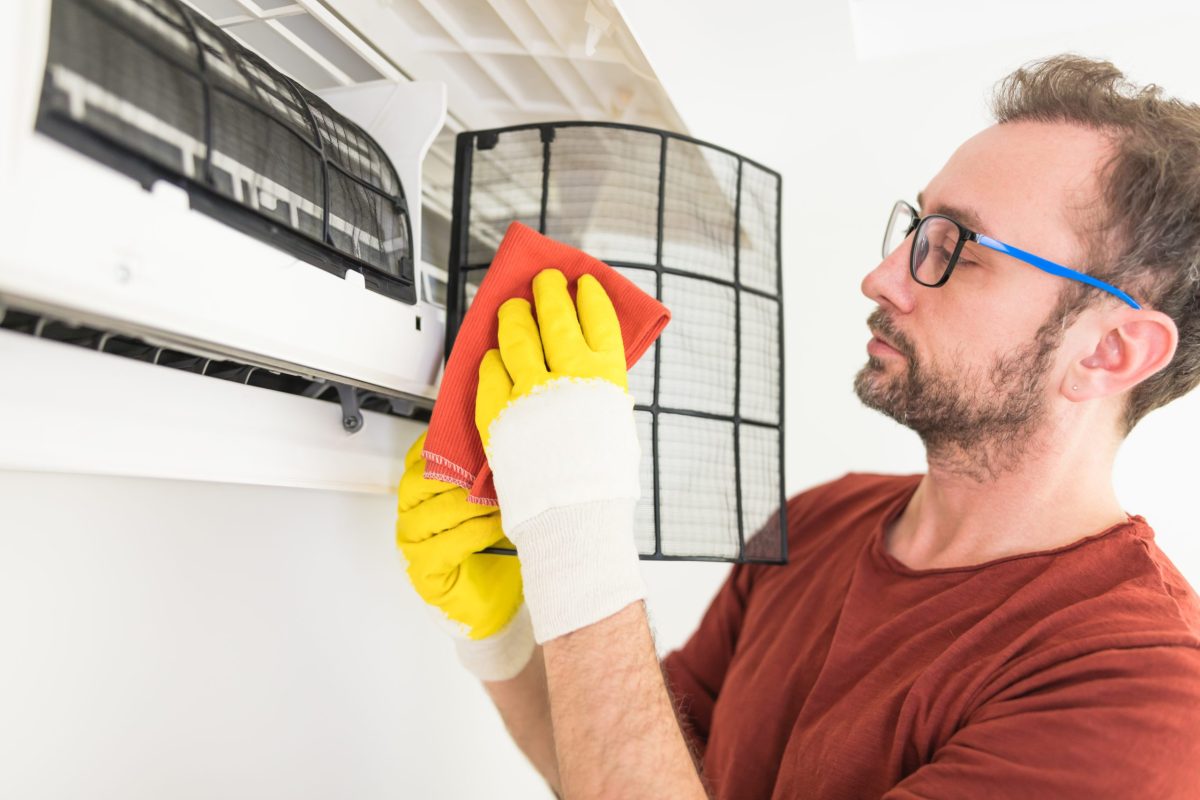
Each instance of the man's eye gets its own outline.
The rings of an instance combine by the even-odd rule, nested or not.
[[[975,262],[969,259],[965,258],[960,255],[960,257],[957,262],[957,266],[976,266],[978,262]]]

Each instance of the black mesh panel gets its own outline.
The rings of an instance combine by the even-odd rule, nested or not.
[[[463,265],[486,265],[490,262],[509,222],[517,221],[539,230],[543,175],[543,145],[537,128],[502,133],[486,147],[475,149],[470,171],[469,196],[471,238],[463,250]]]
[[[643,558],[779,562],[787,559],[783,475],[783,367],[778,220],[781,185],[778,174],[723,149],[665,132],[623,125],[570,122],[463,133],[458,139],[447,312],[448,348],[509,222],[517,220],[605,261],[672,311],[672,321],[629,373],[641,450],[641,496],[635,511],[635,540]]]
[[[664,203],[663,258],[664,265],[732,281],[735,267],[734,239],[736,216],[738,160],[734,155],[687,141],[673,139],[668,141]]]
[[[655,134],[630,130],[586,127],[572,127],[558,130],[552,143],[545,234],[605,261],[654,263],[657,235],[658,191],[661,138]]]
[[[389,212],[390,199],[331,168],[329,172],[330,192],[330,232],[335,246],[378,269],[399,277],[399,264],[396,257],[397,252],[407,251],[409,247],[405,229],[394,224],[394,215]]]
[[[320,154],[293,129],[269,115],[255,114],[247,120],[244,115],[247,102],[218,92],[213,98],[213,157],[214,187],[224,195],[265,215],[319,240],[322,228],[323,202]]]
[[[344,172],[375,188],[381,195],[399,195],[399,181],[390,162],[376,144],[355,127],[349,125],[332,110],[316,97],[307,96],[316,125],[324,144],[326,155]]]
[[[82,2],[64,8],[56,3],[51,24],[51,56],[47,64],[43,109],[56,113],[161,166],[189,177],[196,174],[196,163],[203,162],[205,151],[203,84],[194,73],[197,49],[185,29],[147,7],[126,3],[98,9]],[[119,60],[109,54],[121,52]],[[153,107],[154,115],[145,112]]]

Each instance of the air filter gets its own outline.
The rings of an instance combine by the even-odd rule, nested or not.
[[[202,15],[177,0],[53,0],[47,67],[37,128],[149,185],[162,178],[185,187],[195,208],[342,277],[349,268],[361,272],[369,289],[408,303],[415,302],[411,226],[402,185],[388,157],[367,134],[308,91],[239,44]]]
[[[786,561],[786,522],[783,492],[783,361],[780,240],[780,174],[727,150],[664,131],[609,123],[561,122],[462,133],[457,138],[447,328],[447,353],[509,222],[517,220],[608,263],[671,309],[673,319],[660,338],[629,373],[642,449],[642,498],[637,510],[637,544],[643,559],[709,560],[777,563]]]

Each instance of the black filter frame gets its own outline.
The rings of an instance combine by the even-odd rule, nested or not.
[[[53,0],[47,63],[35,129],[135,179],[148,190],[160,179],[185,189],[192,208],[341,278],[350,269],[361,273],[368,289],[407,304],[416,304],[412,224],[402,183],[387,154],[370,135],[291,78],[284,75],[182,0]],[[125,37],[178,78],[200,85],[203,156],[189,175],[183,169],[184,152],[178,166],[151,155],[153,148],[170,144],[146,135],[141,147],[72,114],[51,73],[67,57],[76,60],[133,58],[103,44],[101,36],[113,33]],[[240,180],[213,167],[215,107],[237,108],[244,126],[228,134],[244,137],[240,145],[272,154],[271,130],[300,145],[319,180],[320,217],[312,215],[311,233],[269,214],[234,193],[231,183]],[[144,19],[186,37],[195,57],[155,39]],[[331,184],[336,184],[339,208],[374,223],[379,237],[341,217],[331,225]],[[374,264],[364,254],[363,238],[379,240]],[[381,237],[385,231],[395,233],[399,246],[389,251]],[[258,138],[246,133],[257,123]],[[354,168],[365,159],[368,167]],[[252,193],[258,185],[246,184]]]
[[[546,234],[551,181],[553,147],[557,132],[569,128],[609,129],[652,134],[660,138],[657,189],[657,237],[654,261],[650,264],[603,259],[611,266],[645,270],[654,274],[656,298],[663,301],[663,275],[708,281],[733,291],[735,298],[735,350],[733,415],[664,406],[660,403],[661,343],[654,345],[654,386],[652,403],[634,405],[635,411],[650,413],[652,429],[654,552],[639,554],[644,561],[702,561],[781,564],[787,562],[788,541],[784,471],[784,323],[782,293],[781,206],[783,181],[779,173],[725,148],[668,131],[641,126],[609,122],[560,121],[528,124],[459,133],[456,144],[448,281],[445,353],[447,361],[467,309],[466,290],[471,274],[488,268],[488,263],[467,263],[472,246],[471,193],[475,153],[494,149],[505,134],[537,131],[541,141],[541,199],[536,223],[530,214],[529,225]],[[732,423],[734,470],[736,480],[738,557],[668,554],[663,552],[659,418],[663,413]],[[733,281],[664,264],[664,209],[667,190],[668,146],[673,141],[710,149],[737,160],[737,184],[733,236]],[[741,417],[742,342],[741,338],[742,298],[747,292],[777,303],[778,403],[776,425]],[[740,432],[745,424],[775,431],[778,438],[778,510],[772,513],[757,533],[769,535],[777,524],[778,550],[776,558],[746,554],[747,532],[744,519]],[[774,293],[743,284],[741,271],[742,175],[748,164],[775,179],[774,253]],[[484,552],[513,555],[512,549],[493,547]]]

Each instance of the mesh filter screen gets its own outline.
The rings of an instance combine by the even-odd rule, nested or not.
[[[659,404],[668,408],[704,412],[731,418],[734,412],[737,359],[736,320],[736,291],[732,287],[694,278],[669,274],[662,277],[661,301],[672,311],[672,319],[660,338],[662,350],[659,372]]]
[[[780,175],[729,151],[666,132],[623,125],[572,123],[542,124],[460,134],[457,145],[448,302],[447,351],[508,224],[514,219],[605,261],[672,310],[672,322],[629,373],[643,458],[641,469],[642,496],[635,511],[636,543],[643,558],[775,562],[786,561],[786,518],[783,502],[783,364],[779,245]]]
[[[558,129],[550,146],[551,169],[549,174],[545,234],[607,262],[654,263],[657,236],[656,213],[658,198],[657,174],[661,145],[659,137],[641,131],[584,127]]]
[[[161,178],[186,186],[194,207],[337,274],[353,269],[363,272],[368,287],[404,302],[415,302],[411,228],[403,189],[389,158],[367,134],[179,0],[53,0],[46,73],[37,128],[149,184]]]
[[[734,281],[735,265],[734,239],[736,218],[738,158],[730,154],[690,142],[672,139],[667,144],[663,228],[663,263],[667,266],[729,281]]]
[[[471,238],[463,253],[464,265],[488,265],[493,257],[508,223],[515,220],[535,229],[541,228],[543,146],[538,129],[514,131],[490,148],[480,151],[470,173],[469,197],[476,206],[471,210],[479,236]]]

